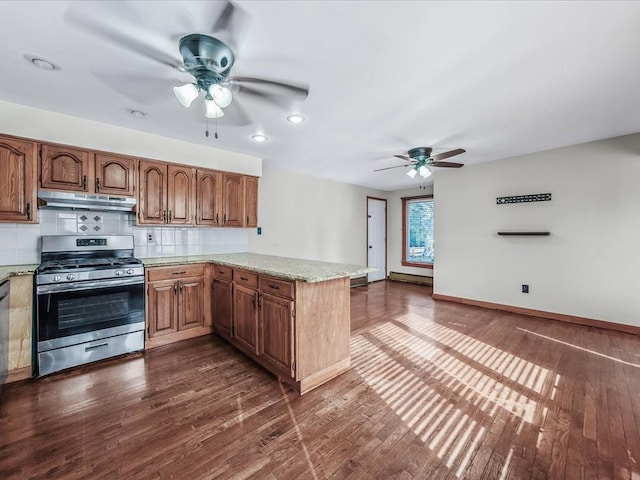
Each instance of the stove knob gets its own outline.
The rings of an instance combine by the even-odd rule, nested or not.
[[[115,273],[116,276],[123,276],[125,272],[122,270],[116,270]]]
[[[126,274],[131,275],[135,274],[134,273],[134,270],[132,269],[127,269],[126,272]]]
[[[75,276],[77,275],[70,273],[68,275],[67,273],[67,277],[66,275],[67,280],[73,280],[77,277]]]
[[[61,280],[61,276],[59,275],[55,275],[52,277],[53,281],[57,282]]]

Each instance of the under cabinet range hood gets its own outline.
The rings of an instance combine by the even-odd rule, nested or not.
[[[119,197],[103,195],[82,194],[76,193],[40,190],[38,193],[38,200],[39,208],[49,208],[100,211],[109,211],[132,212],[136,205],[136,199],[129,197]]]

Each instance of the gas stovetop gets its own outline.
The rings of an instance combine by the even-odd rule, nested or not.
[[[41,263],[36,271],[36,284],[41,285],[85,281],[105,280],[126,277],[142,277],[144,273],[144,268],[141,261],[133,256],[133,237],[120,235],[94,236],[85,236],[66,235],[62,236],[41,236]]]

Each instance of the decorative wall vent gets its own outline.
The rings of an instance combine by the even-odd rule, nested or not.
[[[500,197],[496,197],[496,203],[499,204],[524,203],[546,201],[551,201],[552,195],[551,193],[543,193],[539,194],[533,194],[512,196]]]

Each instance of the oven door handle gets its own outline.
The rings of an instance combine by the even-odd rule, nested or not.
[[[90,290],[102,288],[125,286],[138,284],[143,285],[144,281],[143,277],[130,277],[128,278],[81,282],[37,286],[36,293],[41,294],[65,292],[69,291]]]

